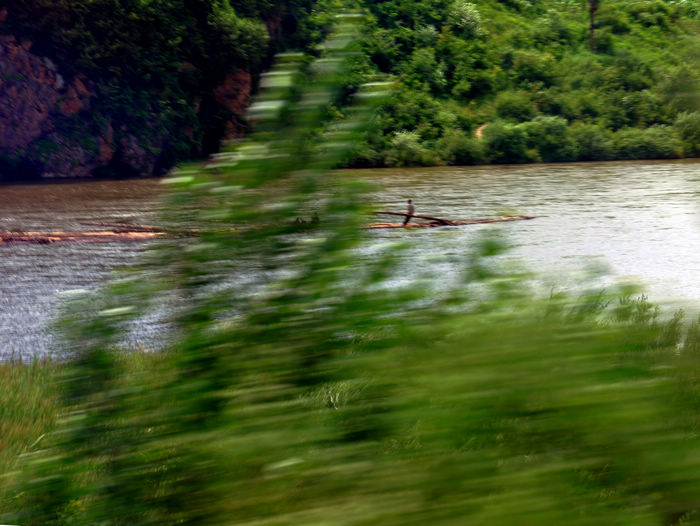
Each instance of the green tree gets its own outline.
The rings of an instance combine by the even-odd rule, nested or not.
[[[484,139],[486,146],[486,154],[493,162],[502,163],[514,162],[516,163],[537,162],[541,160],[536,149],[529,147],[527,133],[525,128],[519,125],[504,123],[499,120],[488,125],[484,131]]]
[[[483,31],[481,24],[481,16],[476,5],[472,3],[462,0],[456,0],[450,7],[447,20],[456,30],[460,34],[466,38],[473,38],[482,35]]]

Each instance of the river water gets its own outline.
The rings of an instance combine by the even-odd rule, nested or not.
[[[629,280],[643,285],[651,301],[700,311],[700,159],[668,162],[585,163],[374,170],[355,172],[350,176],[370,180],[379,187],[370,197],[383,208],[404,212],[407,198],[413,199],[418,214],[456,219],[473,219],[513,213],[536,216],[534,220],[448,228],[369,231],[371,242],[376,245],[406,239],[414,246],[406,255],[414,268],[435,267],[447,277],[455,272],[453,266],[484,230],[501,234],[513,246],[506,257],[538,273],[542,282],[563,289],[579,287],[589,268],[604,269],[604,281]],[[14,353],[26,357],[56,352],[48,325],[65,290],[96,287],[111,270],[135,262],[147,243],[115,243],[0,246],[0,360]],[[149,224],[156,222],[158,196],[162,187],[157,179],[98,181],[0,187],[0,230],[49,231],[95,229],[81,222],[117,222]]]
[[[47,245],[0,245],[0,361],[11,355],[26,357],[51,353],[54,347],[49,324],[60,300],[60,293],[67,290],[96,287],[110,271],[136,261],[139,253],[147,246],[140,242],[121,243],[58,243]],[[140,224],[151,224],[156,214],[155,205],[162,186],[154,179],[138,180],[67,182],[30,185],[0,186],[0,230],[25,231],[67,231],[100,230],[81,222],[118,222]]]

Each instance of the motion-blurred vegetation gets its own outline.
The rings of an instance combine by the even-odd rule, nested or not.
[[[665,321],[651,304],[627,291],[541,298],[526,286],[527,276],[497,264],[504,242],[484,236],[464,255],[463,278],[451,291],[436,293],[429,281],[396,281],[396,258],[411,247],[389,246],[371,258],[360,256],[367,210],[363,187],[327,170],[348,156],[388,85],[380,79],[358,88],[340,121],[331,101],[342,95],[343,70],[357,58],[351,40],[357,29],[352,16],[344,16],[317,61],[285,54],[263,79],[264,91],[250,111],[259,132],[207,165],[183,166],[165,182],[172,188],[167,228],[183,236],[157,243],[139,268],[127,272],[100,294],[75,294],[60,325],[72,360],[61,364],[3,365],[0,372],[18,380],[17,399],[1,406],[10,444],[3,443],[2,519],[20,524],[472,524],[689,524],[699,521],[700,455],[697,445],[700,367],[700,330],[697,323],[684,325],[680,314]],[[166,303],[172,308],[171,343],[159,353],[128,352],[120,345],[130,320]],[[48,410],[52,389],[42,390],[53,374],[59,396]]]

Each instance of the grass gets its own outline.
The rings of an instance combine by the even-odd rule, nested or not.
[[[60,365],[47,359],[37,359],[30,362],[15,359],[0,364],[0,512],[9,498],[8,492],[18,467],[20,455],[28,451],[40,442],[47,432],[51,430],[55,423],[59,412],[59,407],[55,380]]]
[[[40,359],[29,361],[13,359],[0,364],[0,515],[12,511],[15,484],[19,479],[22,462],[22,455],[42,448],[47,435],[54,429],[62,413],[68,410],[62,405],[60,389],[61,381],[71,363]],[[122,372],[121,381],[123,387],[144,382],[143,378],[154,377],[167,382],[168,375],[165,370],[168,359],[167,353],[152,353],[139,350],[119,355],[118,363]]]
[[[580,308],[557,310],[554,302],[548,315],[526,307],[462,314],[413,333],[412,342],[361,361],[363,374],[353,379],[327,382],[304,392],[301,399],[283,399],[272,405],[249,403],[245,382],[238,386],[226,412],[233,418],[220,429],[204,436],[182,429],[154,429],[145,424],[168,417],[177,377],[172,354],[136,351],[117,355],[115,395],[129,398],[110,428],[134,434],[117,459],[146,476],[171,471],[178,447],[201,446],[222,463],[205,471],[218,482],[201,480],[199,489],[214,485],[237,498],[225,500],[221,510],[227,518],[269,520],[269,524],[328,520],[349,499],[358,505],[339,524],[355,524],[384,514],[385,524],[401,524],[415,514],[436,518],[444,502],[458,513],[507,525],[513,516],[532,516],[557,522],[570,515],[569,505],[582,514],[577,523],[590,524],[609,518],[632,519],[635,508],[651,525],[665,514],[691,513],[696,502],[685,500],[699,484],[693,470],[698,406],[698,322],[684,324],[680,315],[662,321],[651,304],[624,298],[611,304],[609,323],[589,323]],[[63,405],[58,388],[75,371],[69,362],[15,360],[0,364],[0,516],[22,510],[23,500],[15,488],[27,489],[22,454],[51,447],[50,433],[70,408]],[[98,486],[108,458],[88,458],[82,475]],[[72,517],[100,501],[90,497],[73,499],[65,510]],[[125,477],[140,491],[154,491],[145,479]]]

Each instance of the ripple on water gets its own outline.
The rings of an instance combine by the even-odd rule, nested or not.
[[[18,245],[0,246],[0,268],[4,277],[0,282],[0,330],[3,337],[0,341],[0,359],[4,359],[13,353],[27,358],[49,354],[55,351],[54,339],[48,326],[57,311],[60,292],[78,288],[94,288],[114,269],[135,262],[144,247],[144,243],[98,243],[94,244],[72,243],[45,245]],[[159,185],[157,180],[132,180],[128,181],[96,181],[38,185],[17,185],[0,187],[0,208],[4,213],[0,221],[0,230],[49,231],[56,230],[73,231],[93,228],[80,222],[116,222],[121,218],[128,217],[135,223],[152,224]]]
[[[413,246],[406,269],[419,275],[431,265],[445,278],[456,277],[480,232],[501,232],[513,247],[508,256],[555,283],[573,286],[586,267],[609,268],[610,274],[601,284],[611,284],[619,276],[646,285],[651,301],[670,301],[695,311],[700,303],[700,196],[697,189],[700,161],[638,163],[602,163],[381,170],[355,172],[355,176],[370,178],[383,187],[372,194],[373,201],[387,209],[405,210],[406,200],[412,197],[419,213],[457,219],[484,218],[514,209],[537,220],[446,229],[369,231],[370,245],[362,257],[372,257],[372,246],[407,239]],[[60,303],[60,291],[96,287],[113,269],[136,262],[145,245],[141,243],[22,245],[0,247],[0,335],[0,360],[14,352],[27,357],[55,352],[55,343],[47,326]],[[107,182],[98,181],[49,185],[0,187],[0,229],[57,230],[90,229],[80,221],[154,223],[154,204],[160,187],[157,179]],[[129,336],[131,343],[159,340],[165,312],[154,313]],[[410,274],[398,277],[396,286],[410,283]],[[445,254],[450,261],[433,261],[435,254]]]

